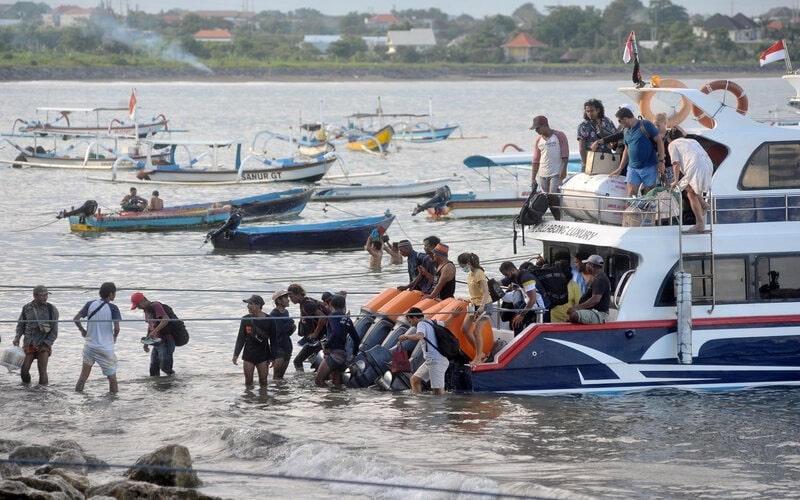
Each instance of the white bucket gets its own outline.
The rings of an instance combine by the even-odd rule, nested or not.
[[[2,357],[0,357],[0,365],[4,366],[11,372],[19,370],[24,362],[25,357],[25,353],[23,349],[19,347],[9,347],[2,352]]]

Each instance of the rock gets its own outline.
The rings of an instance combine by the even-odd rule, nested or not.
[[[9,454],[9,459],[27,460],[47,462],[56,451],[55,449],[49,446],[41,445],[21,445],[14,448]]]
[[[107,496],[107,497],[132,499],[139,498],[146,498],[149,500],[164,500],[175,499],[198,500],[220,500],[219,497],[214,497],[200,493],[197,490],[172,487],[162,487],[148,482],[144,482],[128,480],[121,480],[91,488],[87,493],[87,498],[95,499],[99,496]]]
[[[60,468],[54,468],[48,473],[52,476],[57,476],[62,478],[74,488],[85,495],[91,486],[91,482],[87,476],[78,474],[74,472]]]
[[[0,439],[0,453],[7,453],[17,447],[18,447],[24,444],[20,441],[11,440],[5,439]]]
[[[50,445],[52,448],[61,449],[76,450],[84,454],[84,449],[80,444],[73,440],[59,439],[51,441]]]
[[[1,484],[15,482],[21,483],[33,490],[35,494],[28,498],[43,498],[83,500],[85,498],[84,494],[80,492],[69,484],[65,479],[59,476],[41,475],[42,476],[24,477],[15,478],[13,481],[5,481]],[[5,497],[2,490],[0,488],[0,496]]]
[[[188,448],[181,445],[170,444],[159,448],[152,452],[139,458],[135,464],[136,467],[130,469],[124,474],[129,478],[135,481],[144,481],[164,486],[175,486],[187,488],[194,488],[202,484],[192,469],[192,461]]]
[[[0,463],[0,479],[6,479],[22,475],[21,474],[21,470],[19,466],[15,463],[9,462]]]
[[[81,451],[74,449],[65,449],[55,453],[50,459],[53,464],[49,463],[37,468],[34,473],[38,475],[47,474],[56,468],[60,468],[74,471],[84,475],[88,473],[88,469],[84,455]],[[84,464],[82,465],[65,465],[67,464]]]

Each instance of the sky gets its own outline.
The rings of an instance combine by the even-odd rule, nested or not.
[[[298,8],[313,8],[327,15],[342,15],[351,12],[387,13],[394,9],[426,9],[435,7],[450,15],[467,14],[478,19],[496,14],[510,15],[515,9],[524,4],[526,0],[342,0],[335,2],[326,0],[215,0],[63,0],[63,5],[76,5],[82,7],[96,7],[102,4],[110,5],[115,11],[121,12],[128,8],[154,13],[173,8],[180,8],[188,10],[246,10],[258,12],[268,10],[287,11]],[[707,15],[718,13],[732,15],[740,12],[749,17],[756,17],[775,7],[785,6],[795,8],[800,7],[800,0],[672,0],[673,4],[685,7],[690,15],[696,14]],[[546,6],[559,6],[578,5],[582,7],[590,5],[602,10],[609,4],[611,0],[535,0],[530,2],[542,13],[547,13]],[[45,2],[54,7],[60,5],[51,0]],[[645,6],[649,6],[649,0],[640,0]]]

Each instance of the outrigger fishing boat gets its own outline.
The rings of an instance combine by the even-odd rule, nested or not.
[[[117,182],[133,182],[138,181],[155,184],[218,185],[225,185],[282,182],[315,182],[322,178],[336,161],[342,161],[336,152],[327,153],[314,157],[267,158],[254,153],[242,159],[242,138],[233,140],[165,140],[156,142],[148,141],[151,146],[160,145],[169,149],[167,164],[138,163],[139,171],[134,179],[117,178],[115,168],[111,178],[91,178],[97,180]],[[224,149],[232,150],[232,167],[224,167],[219,153]],[[191,149],[204,148],[203,153],[196,155]],[[188,159],[181,161],[177,157],[185,152]],[[122,157],[118,161],[132,161],[132,158]]]
[[[319,184],[313,196],[311,201],[351,200],[377,198],[403,198],[429,196],[433,194],[439,189],[461,180],[457,177],[445,177],[433,179],[409,181],[385,184]]]
[[[123,211],[107,213],[103,213],[94,200],[88,200],[80,208],[61,212],[56,218],[67,218],[72,232],[87,233],[92,233],[114,231],[159,231],[201,229],[210,227],[227,220],[231,212],[231,205],[211,208],[166,208],[162,210],[146,211]]]
[[[355,135],[353,135],[348,139],[347,148],[354,151],[362,151],[380,154],[384,154],[388,152],[388,147],[391,142],[395,132],[391,125],[387,125],[374,132],[364,132],[362,131]]]
[[[46,136],[56,136],[68,138],[74,136],[123,136],[145,138],[167,130],[168,126],[168,121],[162,113],[148,119],[137,121],[117,118],[126,112],[131,112],[131,108],[117,107],[75,108],[59,107],[41,107],[36,109],[37,115],[43,115],[41,119],[27,120],[20,118],[16,119],[12,128],[12,133],[18,132]],[[76,115],[82,116],[79,124],[75,119]]]
[[[241,214],[242,218],[249,221],[295,217],[301,213],[305,208],[315,191],[315,187],[300,187],[287,190],[209,203],[201,203],[175,206],[169,208],[181,210],[213,209],[228,205]]]
[[[215,249],[254,251],[314,250],[337,249],[347,249],[363,247],[365,240],[376,230],[383,233],[395,219],[395,215],[388,213],[381,216],[368,217],[304,224],[277,224],[266,226],[240,227],[241,218],[237,213],[233,213],[223,226],[208,233],[205,240],[211,242]]]

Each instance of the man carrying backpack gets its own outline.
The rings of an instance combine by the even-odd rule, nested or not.
[[[406,314],[406,318],[416,330],[413,334],[403,334],[398,337],[398,341],[414,340],[423,342],[424,362],[412,376],[410,380],[412,392],[417,394],[422,392],[424,382],[429,381],[434,395],[445,394],[445,374],[449,365],[449,360],[437,350],[438,344],[433,325],[425,319],[422,310],[416,307],[411,307]]]
[[[520,311],[517,311],[510,323],[515,335],[521,333],[524,328],[530,324],[536,322],[536,309],[544,309],[544,303],[536,288],[536,280],[532,273],[518,268],[513,262],[506,261],[501,264],[499,269],[504,278],[502,282],[504,286],[515,284],[522,291],[525,297],[525,303],[519,305]],[[545,314],[544,321],[549,323],[549,310]]]
[[[625,148],[622,155],[620,166],[610,176],[618,175],[627,165],[627,193],[630,198],[639,192],[640,187],[644,186],[642,192],[647,193],[657,185],[659,176],[663,176],[665,172],[665,155],[663,139],[659,131],[653,123],[644,119],[639,120],[635,118],[632,111],[627,108],[620,108],[615,114],[621,126],[625,127],[624,140]]]
[[[173,375],[173,356],[176,344],[173,336],[169,331],[170,317],[160,302],[150,301],[140,292],[136,292],[131,295],[131,311],[138,308],[143,310],[148,332],[146,337],[142,339],[144,352],[150,352],[150,345],[154,346],[151,354],[149,372],[150,376],[159,376],[162,371],[167,375]]]
[[[299,342],[302,346],[300,351],[293,361],[296,370],[303,371],[303,361],[322,350],[322,346],[319,341],[326,328],[327,318],[331,311],[328,305],[321,301],[307,296],[304,288],[300,284],[294,283],[287,287],[290,301],[300,307],[301,318],[299,322],[298,335],[305,338]]]

